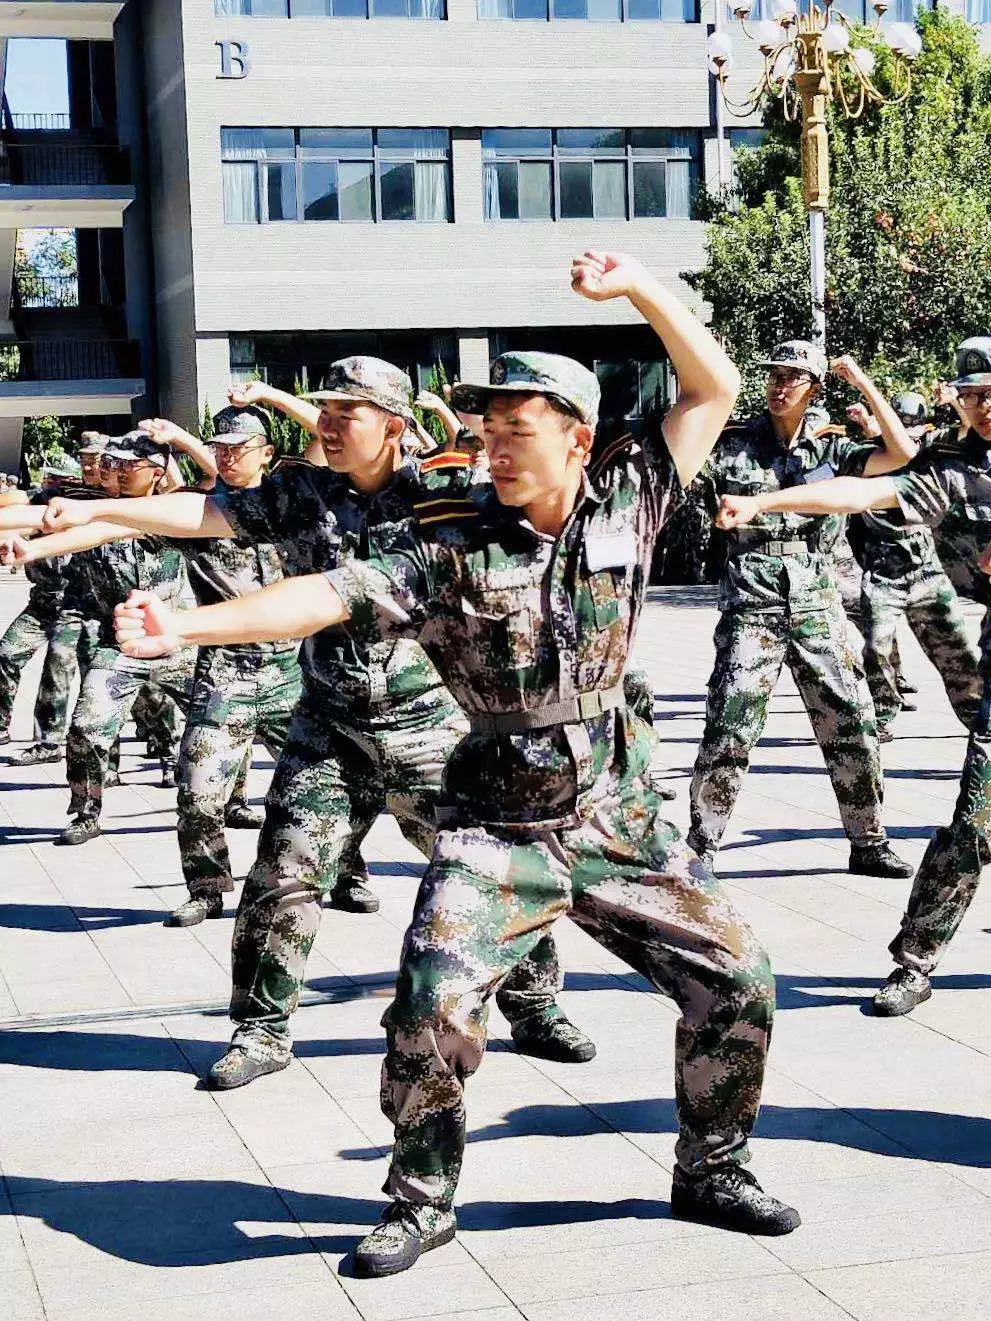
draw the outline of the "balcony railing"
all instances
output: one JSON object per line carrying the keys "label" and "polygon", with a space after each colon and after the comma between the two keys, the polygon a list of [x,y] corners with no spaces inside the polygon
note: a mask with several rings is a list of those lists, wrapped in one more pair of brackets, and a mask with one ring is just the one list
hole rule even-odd
{"label": "balcony railing", "polygon": [[129,159],[126,150],[119,147],[87,144],[22,144],[0,143],[0,186],[37,186],[42,187],[127,185],[130,181]]}
{"label": "balcony railing", "polygon": [[78,278],[74,275],[41,275],[30,272],[19,272],[15,277],[15,298],[17,307],[24,309],[33,308],[60,308],[75,307],[79,305],[78,288]]}
{"label": "balcony railing", "polygon": [[19,382],[133,379],[141,376],[139,345],[130,341],[35,340],[31,341],[0,341],[0,383]]}
{"label": "balcony railing", "polygon": [[8,129],[30,131],[68,132],[72,128],[70,114],[61,112],[55,113],[17,113],[5,111],[3,117],[3,128]]}

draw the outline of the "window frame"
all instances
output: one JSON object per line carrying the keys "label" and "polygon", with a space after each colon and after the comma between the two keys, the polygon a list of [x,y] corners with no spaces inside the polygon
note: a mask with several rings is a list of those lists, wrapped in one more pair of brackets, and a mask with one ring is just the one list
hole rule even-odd
{"label": "window frame", "polygon": [[[379,134],[384,130],[379,126],[369,128],[372,138],[370,147],[338,148],[302,145],[301,135],[308,131],[323,131],[324,126],[309,125],[293,127],[294,143],[292,156],[261,156],[246,159],[226,159],[223,141],[224,129],[249,129],[257,126],[224,125],[221,129],[221,192],[223,205],[223,172],[226,165],[254,164],[259,218],[253,221],[228,220],[224,213],[224,225],[284,225],[307,224],[386,225],[438,225],[454,223],[453,170],[451,129],[431,126],[431,131],[446,133],[446,153],[443,157],[417,154],[415,148],[379,147]],[[338,216],[334,220],[310,219],[305,216],[304,193],[304,169],[306,164],[339,165],[341,161],[370,164],[372,169],[372,216],[368,219],[340,219],[339,168],[335,168],[337,186]],[[383,160],[389,163],[412,163],[414,176],[414,215],[407,219],[387,219],[382,216],[381,167]],[[295,218],[273,220],[261,217],[261,200],[265,195],[264,172],[270,164],[294,165],[296,212]],[[445,173],[445,199],[447,215],[443,220],[422,219],[417,216],[416,164],[420,161],[443,165]],[[334,126],[346,129],[360,126]]]}
{"label": "window frame", "polygon": [[547,16],[543,18],[537,17],[518,17],[514,14],[507,16],[496,14],[482,14],[481,9],[483,0],[476,0],[476,19],[481,22],[562,23],[598,23],[609,25],[616,23],[676,23],[697,25],[701,23],[701,0],[690,0],[693,17],[673,19],[655,19],[633,18],[629,17],[629,8],[630,0],[620,0],[620,13],[617,19],[595,19],[567,17],[558,18],[554,12],[554,0],[547,0]]}
{"label": "window frame", "polygon": [[[220,18],[257,18],[275,20],[285,20],[330,18],[339,21],[377,21],[380,17],[374,13],[375,0],[364,0],[366,12],[362,15],[349,14],[343,15],[334,14],[306,13],[298,14],[294,12],[294,0],[282,0],[282,13],[255,13],[250,10],[245,11],[239,8],[232,11],[222,8],[222,0],[214,0],[214,16]],[[448,0],[438,0],[444,11],[434,19],[425,14],[413,15],[408,12],[405,16],[397,15],[382,15],[384,21],[448,21]],[[408,10],[413,0],[406,0]],[[425,0],[419,0],[422,6]]]}
{"label": "window frame", "polygon": [[[560,147],[558,139],[559,133],[570,129],[552,128],[550,149],[529,152],[484,147],[484,135],[497,129],[482,128],[482,194],[484,223],[573,223],[583,221],[622,223],[663,220],[690,220],[692,216],[637,216],[635,209],[634,164],[662,161],[665,167],[665,206],[669,195],[667,185],[669,163],[673,160],[688,160],[690,173],[694,165],[695,189],[701,184],[703,163],[702,130],[691,127],[685,129],[673,128],[667,131],[692,134],[694,141],[694,154],[684,157],[671,156],[669,148],[634,148],[632,138],[637,129],[620,129],[624,139],[623,147],[603,148]],[[489,165],[514,164],[517,169],[517,197],[519,197],[519,164],[531,162],[546,163],[551,165],[551,206],[549,215],[538,217],[492,217],[486,214],[486,170]],[[583,217],[561,216],[560,166],[562,162],[590,163],[592,167],[592,215]],[[625,169],[625,216],[596,216],[595,167],[596,161],[604,163],[622,162]],[[597,131],[613,131],[611,126]]]}

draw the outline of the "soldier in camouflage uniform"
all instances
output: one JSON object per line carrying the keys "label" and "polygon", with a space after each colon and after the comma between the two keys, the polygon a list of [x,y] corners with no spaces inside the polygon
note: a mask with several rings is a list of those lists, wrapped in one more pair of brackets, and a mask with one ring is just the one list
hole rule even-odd
{"label": "soldier in camouflage uniform", "polygon": [[[852,521],[857,525],[863,569],[861,592],[865,667],[877,715],[879,739],[891,741],[890,725],[904,705],[895,651],[897,623],[904,617],[941,677],[949,699],[962,723],[969,729],[979,705],[981,692],[977,649],[971,644],[959,599],[938,558],[931,528],[907,521],[899,510],[866,513]],[[926,424],[926,405],[923,396],[907,392],[892,399],[892,406],[909,431],[909,436],[927,450],[939,441]],[[862,420],[866,436],[876,438],[881,430],[870,414]]]}
{"label": "soldier in camouflage uniform", "polygon": [[[286,1066],[291,1058],[290,1023],[320,920],[322,895],[334,887],[343,853],[363,838],[380,812],[390,810],[413,845],[430,854],[443,767],[466,727],[464,717],[422,650],[413,643],[358,645],[344,629],[330,629],[308,638],[302,649],[303,690],[270,787],[257,859],[246,881],[236,918],[232,952],[232,1017],[239,1024],[228,1052],[211,1069],[208,1080],[217,1089],[236,1087]],[[315,396],[321,403],[319,431],[328,467],[283,461],[256,489],[219,488],[208,498],[188,492],[101,514],[159,534],[257,539],[278,546],[286,572],[297,575],[336,567],[375,525],[406,520],[413,499],[433,484],[438,517],[446,509],[445,493],[452,482],[470,483],[474,471],[464,457],[444,453],[424,461],[405,448],[413,388],[406,373],[375,358],[357,357],[330,364],[327,389]],[[561,981],[555,946],[549,933],[502,990],[499,1001],[519,1050],[576,1063],[594,1056],[594,1045],[565,1016],[554,1000]],[[86,519],[92,511],[84,506],[61,517]]]}
{"label": "soldier in camouflage uniform", "polygon": [[[936,830],[918,870],[898,935],[889,947],[898,965],[872,1000],[874,1012],[884,1017],[906,1014],[932,995],[930,977],[976,893],[982,869],[991,859],[991,635],[985,627],[981,641],[982,699],[972,723],[960,790],[950,826]],[[968,340],[957,350],[957,389],[971,427],[959,447],[953,434],[949,450],[935,444],[904,473],[870,480],[846,480],[824,483],[810,490],[790,490],[751,499],[724,498],[720,519],[723,526],[743,525],[767,512],[803,512],[826,517],[897,509],[910,527],[933,527],[954,506],[968,510],[975,526],[988,526],[991,512],[991,336]],[[991,554],[985,549],[980,560],[983,571],[991,573]]]}
{"label": "soldier in camouflage uniform", "polygon": [[[830,554],[843,521],[776,516],[731,534],[720,591],[721,618],[715,632],[716,658],[708,690],[706,723],[691,782],[691,847],[711,859],[719,845],[767,717],[768,705],[784,663],[791,670],[824,756],[851,848],[850,871],[877,876],[910,876],[911,868],[890,849],[881,820],[882,776],[873,706],[834,583]],[[717,492],[750,494],[819,481],[837,474],[886,471],[904,464],[915,450],[888,404],[851,359],[840,359],[832,368],[867,396],[884,428],[885,448],[849,439],[840,428],[818,425],[808,414],[829,368],[824,353],[806,340],[779,344],[768,361],[767,412],[726,429],[709,466]]]}
{"label": "soldier in camouflage uniform", "polygon": [[[456,1232],[453,1202],[465,1144],[464,1084],[483,1059],[488,998],[559,916],[566,915],[676,1000],[683,1014],[677,1029],[676,1082],[680,1127],[671,1202],[675,1216],[750,1232],[786,1234],[799,1223],[798,1213],[767,1195],[743,1166],[757,1109],[775,997],[767,957],[719,885],[661,815],[661,804],[642,779],[650,751],[644,725],[624,707],[623,677],[645,592],[654,540],[715,440],[731,406],[740,377],[707,332],[675,298],[630,258],[588,253],[573,266],[573,286],[594,299],[627,295],[662,335],[680,383],[681,398],[660,429],[607,450],[587,474],[600,390],[595,375],[569,359],[541,353],[508,353],[494,362],[491,387],[457,386],[451,404],[483,415],[492,476],[440,507],[427,491],[415,504],[412,524],[380,523],[369,529],[369,563],[352,560],[324,576],[270,587],[254,616],[305,632],[344,620],[357,646],[418,637],[467,714],[470,732],[453,754],[444,780],[445,813],[404,946],[395,1001],[386,1012],[387,1051],[382,1080],[383,1109],[396,1126],[396,1142],[386,1189],[393,1200],[379,1225],[355,1251],[358,1274],[383,1275],[402,1270]],[[118,637],[125,650],[161,655],[190,636],[252,627],[244,607],[215,607],[191,625],[139,597],[118,611]]]}

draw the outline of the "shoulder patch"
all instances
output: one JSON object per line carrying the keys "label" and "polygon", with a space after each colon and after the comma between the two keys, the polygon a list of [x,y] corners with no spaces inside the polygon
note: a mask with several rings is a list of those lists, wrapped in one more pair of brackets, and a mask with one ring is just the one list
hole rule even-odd
{"label": "shoulder patch", "polygon": [[846,436],[846,429],[842,426],[832,423],[828,423],[813,429],[813,437],[818,438],[829,435]]}
{"label": "shoulder patch", "polygon": [[306,460],[300,457],[281,457],[270,467],[268,475],[270,476],[278,471],[294,468],[300,468],[313,471],[319,470],[323,470],[323,466],[313,464]]}
{"label": "shoulder patch", "polygon": [[433,472],[441,469],[460,468],[468,468],[472,466],[472,456],[462,451],[441,451],[436,454],[425,458],[420,465],[420,472]]}
{"label": "shoulder patch", "polygon": [[415,502],[413,506],[413,518],[420,527],[445,522],[462,521],[468,519],[476,519],[480,516],[477,504],[469,498],[459,498],[455,496],[443,496]]}
{"label": "shoulder patch", "polygon": [[600,474],[606,466],[625,450],[638,443],[635,437],[629,433],[625,434],[608,443],[600,454],[594,457],[593,461],[589,464],[588,474],[591,479]]}

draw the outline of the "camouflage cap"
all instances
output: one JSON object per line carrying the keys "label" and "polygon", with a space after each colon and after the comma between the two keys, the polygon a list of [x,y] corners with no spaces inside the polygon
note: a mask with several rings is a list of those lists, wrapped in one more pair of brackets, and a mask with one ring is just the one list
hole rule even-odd
{"label": "camouflage cap", "polygon": [[492,395],[503,393],[540,394],[552,396],[562,403],[582,421],[593,427],[597,424],[600,399],[600,386],[594,373],[571,358],[543,352],[524,351],[502,353],[492,364],[490,385],[457,384],[452,390],[451,407],[461,412],[483,414]]}
{"label": "camouflage cap", "polygon": [[170,454],[169,446],[156,442],[150,435],[139,430],[133,430],[121,436],[107,438],[107,443],[103,451],[104,455],[128,460],[135,459],[146,459],[163,469],[167,467]]}
{"label": "camouflage cap", "polygon": [[79,479],[81,475],[81,468],[77,461],[67,454],[62,454],[53,457],[44,463],[42,470],[42,477]]}
{"label": "camouflage cap", "polygon": [[893,409],[903,423],[914,425],[926,421],[928,414],[928,405],[924,396],[914,391],[903,391],[894,395],[890,401]]}
{"label": "camouflage cap", "polygon": [[99,454],[104,450],[110,438],[106,434],[90,431],[83,431],[81,435],[81,443],[77,450],[78,455],[91,454]]}
{"label": "camouflage cap", "polygon": [[950,383],[956,387],[991,385],[991,336],[976,336],[967,339],[957,348],[955,356],[955,367],[959,377]]}
{"label": "camouflage cap", "polygon": [[346,400],[365,400],[408,421],[415,419],[412,409],[413,393],[412,381],[406,372],[392,364],[373,356],[353,356],[332,363],[328,369],[323,389],[305,395],[307,399],[319,402],[335,399]]}
{"label": "camouflage cap", "polygon": [[271,425],[269,416],[260,407],[250,405],[242,407],[230,406],[226,407],[212,417],[214,434],[210,441],[215,444],[239,445],[255,437],[261,437],[267,444],[271,439]]}
{"label": "camouflage cap", "polygon": [[757,362],[757,366],[768,369],[775,366],[786,367],[807,372],[816,380],[820,382],[824,381],[828,371],[828,360],[824,351],[811,342],[802,340],[794,340],[779,343],[768,358]]}

